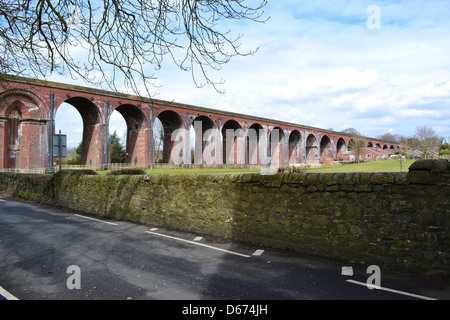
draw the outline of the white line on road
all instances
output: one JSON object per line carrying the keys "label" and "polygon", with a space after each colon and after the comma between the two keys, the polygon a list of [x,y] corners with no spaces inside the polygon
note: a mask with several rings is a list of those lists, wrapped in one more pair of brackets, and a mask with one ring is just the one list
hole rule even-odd
{"label": "white line on road", "polygon": [[0,295],[7,299],[8,300],[19,300],[19,299],[10,293],[2,287],[0,285]]}
{"label": "white line on road", "polygon": [[97,219],[94,218],[81,215],[75,214],[75,216],[76,216],[87,219],[93,220],[98,222],[102,222],[103,223],[117,226],[118,224],[105,221]]}
{"label": "white line on road", "polygon": [[256,250],[252,255],[255,256],[261,256],[264,252],[264,250],[260,249]]}
{"label": "white line on road", "polygon": [[353,267],[351,266],[343,266],[342,268],[341,275],[348,276],[353,276]]}
{"label": "white line on road", "polygon": [[[373,285],[374,289],[386,291],[394,293],[412,297],[425,300],[437,300],[437,299],[424,296],[410,293],[398,290],[387,288],[379,286],[374,286]],[[367,283],[357,281],[349,279],[345,281],[359,285],[366,286],[367,288]]]}
{"label": "white line on road", "polygon": [[169,238],[175,240],[184,242],[212,249],[219,251],[224,252],[235,255],[243,257],[250,258],[251,256],[235,252],[219,248],[211,246],[201,243],[183,239],[171,236],[153,232],[149,231],[146,231],[146,233],[152,234],[158,236]]}

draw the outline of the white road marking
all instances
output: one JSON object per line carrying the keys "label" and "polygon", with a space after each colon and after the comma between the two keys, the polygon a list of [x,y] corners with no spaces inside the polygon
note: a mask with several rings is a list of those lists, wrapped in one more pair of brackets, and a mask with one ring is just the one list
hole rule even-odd
{"label": "white road marking", "polygon": [[150,229],[150,231],[157,231],[159,229],[157,228],[154,228]]}
{"label": "white road marking", "polygon": [[19,299],[10,293],[2,287],[0,285],[0,295],[7,299],[8,300],[19,300]]}
{"label": "white road marking", "polygon": [[93,220],[98,222],[102,222],[103,223],[117,226],[118,224],[105,221],[101,220],[86,216],[75,214],[75,216],[76,216],[87,219]]}
{"label": "white road marking", "polygon": [[350,266],[343,266],[342,268],[341,275],[348,276],[353,276],[353,268]]}
{"label": "white road marking", "polygon": [[[379,286],[374,286],[373,285],[374,289],[386,291],[394,293],[412,297],[425,300],[439,300],[437,299],[428,297],[420,295],[410,293],[398,290],[387,288]],[[350,279],[345,281],[359,285],[366,286],[367,288],[367,283],[357,281],[353,280]]]}
{"label": "white road marking", "polygon": [[200,237],[196,237],[195,239],[194,237],[194,241],[200,241],[204,238]]}
{"label": "white road marking", "polygon": [[211,246],[201,243],[193,241],[183,239],[171,236],[153,232],[149,231],[146,231],[146,233],[152,234],[157,236],[164,237],[175,240],[184,242],[195,245],[200,246],[219,251],[235,255],[243,257],[250,258],[251,256],[235,252],[219,248]]}
{"label": "white road marking", "polygon": [[264,250],[260,249],[256,250],[252,255],[255,256],[261,256],[264,252]]}

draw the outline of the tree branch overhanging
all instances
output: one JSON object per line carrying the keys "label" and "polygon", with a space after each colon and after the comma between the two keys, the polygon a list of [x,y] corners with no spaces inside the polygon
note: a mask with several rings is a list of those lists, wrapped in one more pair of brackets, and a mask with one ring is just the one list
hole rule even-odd
{"label": "tree branch overhanging", "polygon": [[156,78],[155,74],[167,63],[173,63],[183,70],[191,72],[194,83],[199,87],[209,84],[219,91],[217,85],[223,81],[216,81],[209,75],[209,71],[217,71],[234,57],[253,54],[257,50],[241,51],[242,35],[229,30],[229,22],[235,20],[246,20],[256,22],[264,22],[264,7],[268,0],[86,0],[0,0],[0,73],[13,74],[40,78],[44,78],[53,73],[69,74],[74,78],[79,78],[89,83],[117,91],[124,86],[138,94],[142,94],[140,89],[144,87],[145,95],[150,95],[150,88]]}

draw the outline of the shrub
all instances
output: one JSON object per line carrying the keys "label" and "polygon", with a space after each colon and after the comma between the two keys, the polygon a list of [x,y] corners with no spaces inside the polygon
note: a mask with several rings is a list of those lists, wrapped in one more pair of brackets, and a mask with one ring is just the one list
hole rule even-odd
{"label": "shrub", "polygon": [[143,175],[147,173],[142,169],[134,168],[123,168],[125,169],[121,169],[110,171],[106,174],[108,175]]}

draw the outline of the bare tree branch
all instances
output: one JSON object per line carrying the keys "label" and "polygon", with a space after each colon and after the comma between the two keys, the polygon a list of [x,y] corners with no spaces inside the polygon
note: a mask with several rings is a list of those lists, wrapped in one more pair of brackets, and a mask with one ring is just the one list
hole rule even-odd
{"label": "bare tree branch", "polygon": [[53,73],[67,74],[95,85],[104,85],[116,92],[123,85],[140,95],[140,86],[144,84],[146,95],[150,95],[149,87],[154,83],[155,75],[163,66],[167,57],[182,70],[191,72],[195,84],[200,87],[209,84],[219,91],[217,85],[223,82],[213,80],[208,71],[218,70],[236,56],[246,56],[257,51],[240,51],[242,35],[231,31],[228,26],[230,20],[247,20],[264,23],[263,9],[268,0],[61,0],[0,0],[0,72],[8,74],[44,78]]}

